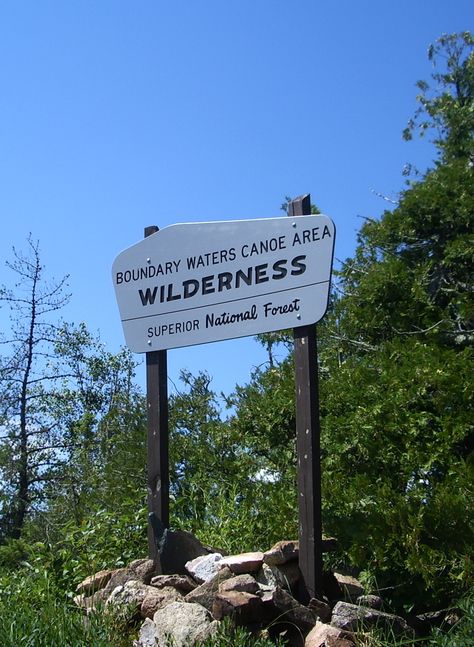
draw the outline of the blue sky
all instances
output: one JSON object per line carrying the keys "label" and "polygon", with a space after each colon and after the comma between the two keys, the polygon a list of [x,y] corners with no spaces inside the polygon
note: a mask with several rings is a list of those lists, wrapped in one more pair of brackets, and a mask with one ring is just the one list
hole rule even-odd
{"label": "blue sky", "polygon": [[[337,224],[336,259],[351,255],[362,217],[378,217],[387,205],[376,193],[394,198],[403,186],[402,168],[407,161],[425,169],[434,154],[428,142],[404,143],[400,134],[416,108],[416,80],[429,78],[432,69],[426,55],[428,45],[443,33],[473,29],[473,3],[462,0],[359,1],[261,0],[88,1],[24,1],[0,3],[0,283],[12,285],[13,277],[4,265],[13,245],[23,249],[29,232],[38,238],[49,277],[70,274],[71,304],[62,312],[65,320],[85,323],[114,351],[124,342],[110,274],[115,255],[142,238],[144,226],[155,224],[162,227],[173,223],[280,216],[284,197],[310,192],[313,200]],[[169,377],[176,382],[180,368],[209,370],[216,389],[229,392],[235,383],[247,381],[252,367],[266,360],[263,351],[251,338],[169,351]],[[0,324],[5,329],[5,315],[0,311]]]}

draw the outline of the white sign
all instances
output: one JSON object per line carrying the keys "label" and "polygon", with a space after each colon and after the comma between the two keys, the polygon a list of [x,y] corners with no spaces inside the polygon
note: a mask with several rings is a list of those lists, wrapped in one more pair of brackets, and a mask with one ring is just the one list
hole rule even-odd
{"label": "white sign", "polygon": [[119,254],[114,262],[112,271],[115,290],[127,345],[134,352],[145,352],[187,346],[313,324],[323,317],[327,309],[335,235],[334,224],[327,216],[313,215],[240,221],[176,224],[156,232]]}

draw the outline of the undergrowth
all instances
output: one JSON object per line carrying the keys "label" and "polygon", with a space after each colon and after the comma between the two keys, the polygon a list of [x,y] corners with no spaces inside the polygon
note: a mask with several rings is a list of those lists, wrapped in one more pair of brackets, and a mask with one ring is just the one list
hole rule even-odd
{"label": "undergrowth", "polygon": [[92,614],[86,617],[82,610],[78,609],[70,597],[60,590],[46,571],[38,569],[29,569],[24,567],[19,571],[2,576],[0,580],[0,646],[5,647],[95,647],[130,647],[132,639],[127,633],[128,629],[110,614]]}
{"label": "undergrowth", "polygon": [[[138,627],[129,627],[119,616],[108,613],[93,613],[87,616],[74,605],[71,593],[65,590],[46,569],[23,562],[14,570],[4,570],[0,575],[0,646],[5,647],[121,647],[130,647],[138,632]],[[358,635],[360,647],[474,647],[474,593],[457,604],[462,613],[459,622],[449,629],[443,628],[434,630],[430,637],[422,639],[408,639],[375,632]],[[214,635],[202,643],[204,647],[285,647],[284,639],[273,640],[264,633],[252,634],[242,627],[234,627],[226,620]]]}

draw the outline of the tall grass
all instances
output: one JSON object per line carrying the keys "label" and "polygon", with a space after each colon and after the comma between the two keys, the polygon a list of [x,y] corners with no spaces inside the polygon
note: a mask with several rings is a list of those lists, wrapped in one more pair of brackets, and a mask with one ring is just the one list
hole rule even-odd
{"label": "tall grass", "polygon": [[[107,613],[93,613],[87,616],[73,603],[71,593],[67,593],[50,572],[38,565],[32,565],[24,562],[14,570],[0,570],[0,647],[130,647],[138,632],[138,626],[129,627],[120,616]],[[463,614],[459,622],[448,631],[435,630],[430,637],[422,639],[406,639],[373,631],[359,636],[360,647],[474,647],[474,594],[458,604]],[[224,622],[216,634],[203,643],[203,647],[269,647],[276,644],[283,647],[284,642],[275,643],[264,635],[252,635],[243,628],[235,628],[228,622]]]}
{"label": "tall grass", "polygon": [[64,592],[59,591],[45,570],[23,568],[17,572],[0,577],[0,646],[5,647],[99,647],[130,647],[132,640],[124,632],[124,628],[109,614],[92,614],[86,617],[83,613]]}
{"label": "tall grass", "polygon": [[459,622],[452,627],[446,634],[439,631],[434,631],[430,643],[430,647],[474,647],[474,590],[471,595],[466,598],[459,603],[459,607],[463,615]]}

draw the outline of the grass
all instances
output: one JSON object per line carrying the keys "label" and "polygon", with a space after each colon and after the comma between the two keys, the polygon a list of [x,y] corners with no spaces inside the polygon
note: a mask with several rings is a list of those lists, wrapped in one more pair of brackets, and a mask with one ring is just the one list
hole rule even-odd
{"label": "grass", "polygon": [[[16,570],[0,575],[0,646],[6,647],[130,647],[138,632],[136,627],[129,627],[120,617],[107,613],[93,613],[87,616],[75,606],[69,594],[65,593],[55,582],[53,576],[43,569],[24,566]],[[461,620],[446,632],[434,630],[429,638],[419,639],[407,639],[375,631],[357,636],[361,647],[474,647],[474,593],[458,604],[463,613]],[[263,633],[255,635],[240,627],[233,627],[230,622],[224,621],[216,634],[203,643],[204,647],[283,647],[284,641],[275,642]]]}
{"label": "grass", "polygon": [[36,569],[30,573],[23,571],[0,578],[0,646],[5,647],[109,647],[130,647],[132,640],[123,627],[110,614],[91,614],[86,617],[82,611],[76,607],[72,600],[56,588],[47,572]]}
{"label": "grass", "polygon": [[474,592],[463,600],[458,605],[461,610],[463,615],[459,622],[450,629],[446,634],[439,631],[434,631],[429,646],[432,647],[474,647]]}

